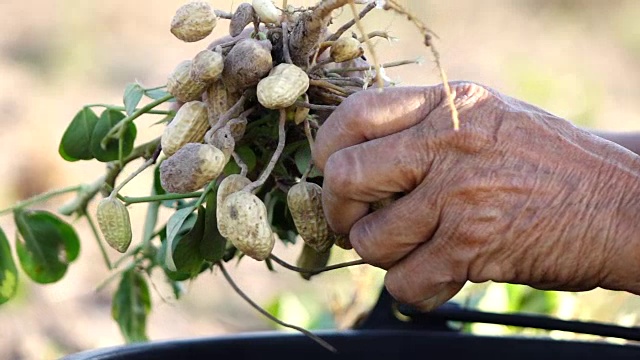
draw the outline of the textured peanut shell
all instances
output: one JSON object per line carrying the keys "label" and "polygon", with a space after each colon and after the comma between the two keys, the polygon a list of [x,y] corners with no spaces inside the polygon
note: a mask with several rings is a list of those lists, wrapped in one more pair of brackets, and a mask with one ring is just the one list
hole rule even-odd
{"label": "textured peanut shell", "polygon": [[201,143],[204,139],[208,126],[209,128],[207,109],[206,105],[200,101],[192,101],[184,104],[179,109],[171,122],[164,129],[161,139],[162,150],[167,156],[171,156],[187,143]]}
{"label": "textured peanut shell", "polygon": [[174,154],[162,162],[160,166],[160,175],[161,185],[167,192],[174,193],[185,193],[199,190],[222,173],[223,169],[226,164],[226,159],[222,151],[209,144],[189,143],[184,146]]}
{"label": "textured peanut shell", "polygon": [[280,109],[288,107],[294,104],[297,99],[309,89],[309,76],[301,69],[293,64],[282,63],[273,68],[269,75],[258,83],[257,90],[257,97],[260,104],[269,109]]}
{"label": "textured peanut shell", "polygon": [[325,218],[322,206],[322,190],[320,186],[314,183],[303,181],[292,186],[287,193],[287,204],[297,230],[304,242],[319,252],[326,252],[333,244],[335,238],[332,233]]}
{"label": "textured peanut shell", "polygon": [[220,222],[222,205],[228,196],[233,193],[239,191],[252,182],[246,177],[239,174],[231,174],[223,179],[218,186],[217,190],[216,209],[216,215],[220,234],[226,237],[225,235],[227,232],[226,228],[224,227],[226,224]]}
{"label": "textured peanut shell", "polygon": [[224,64],[223,56],[221,54],[211,50],[206,49],[199,52],[192,60],[191,75],[195,80],[207,83],[211,83],[220,77],[222,73]]}
{"label": "textured peanut shell", "polygon": [[128,248],[132,239],[131,223],[128,211],[125,205],[118,200],[107,197],[101,200],[97,207],[97,221],[102,234],[109,246],[123,254]]}
{"label": "textured peanut shell", "polygon": [[221,80],[216,80],[207,88],[204,100],[208,109],[208,119],[211,127],[215,126],[219,119],[232,105],[229,104],[230,97],[223,81]]}
{"label": "textured peanut shell", "polygon": [[262,78],[268,75],[273,66],[272,61],[271,50],[272,44],[267,40],[261,41],[248,38],[238,41],[225,57],[223,73],[222,77],[228,91],[233,92],[240,92],[247,88],[257,85]]}
{"label": "textured peanut shell", "polygon": [[275,5],[272,0],[253,0],[252,3],[254,10],[259,17],[262,22],[266,23],[279,23],[282,13]]}
{"label": "textured peanut shell", "polygon": [[223,203],[221,211],[221,217],[219,221],[225,229],[225,234],[221,232],[235,247],[246,255],[256,260],[261,261],[267,258],[270,254],[275,244],[275,239],[268,220],[268,216],[266,207],[262,200],[251,193],[244,191],[240,191],[230,194]]}
{"label": "textured peanut shell", "polygon": [[246,26],[252,22],[256,14],[252,5],[248,3],[241,3],[236,9],[231,18],[229,26],[229,34],[233,37],[240,35]]}
{"label": "textured peanut shell", "polygon": [[195,100],[200,100],[202,95],[207,87],[207,83],[196,80],[191,76],[192,60],[184,60],[178,64],[167,80],[167,91],[171,94],[178,100],[181,102],[187,102]]}
{"label": "textured peanut shell", "polygon": [[211,5],[205,1],[193,1],[180,6],[172,19],[170,32],[179,39],[186,42],[195,42],[203,39],[209,35],[215,27],[217,22],[217,18]]}
{"label": "textured peanut shell", "polygon": [[364,51],[359,40],[351,37],[345,37],[337,40],[333,43],[330,49],[330,56],[334,62],[339,63],[355,59],[363,55]]}

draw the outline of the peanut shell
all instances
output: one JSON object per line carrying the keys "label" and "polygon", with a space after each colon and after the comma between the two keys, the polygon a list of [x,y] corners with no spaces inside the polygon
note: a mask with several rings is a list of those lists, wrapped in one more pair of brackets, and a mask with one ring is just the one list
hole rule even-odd
{"label": "peanut shell", "polygon": [[132,234],[130,218],[126,206],[116,199],[108,197],[102,199],[97,206],[97,219],[99,227],[105,239],[109,246],[121,253],[126,252],[132,240]]}
{"label": "peanut shell", "polygon": [[352,37],[344,37],[337,40],[331,45],[330,52],[330,57],[334,62],[339,63],[347,61],[352,60],[361,56],[364,54],[364,50],[359,40]]}
{"label": "peanut shell", "polygon": [[257,97],[260,104],[269,109],[280,109],[288,107],[294,104],[297,99],[309,89],[309,76],[301,69],[293,64],[282,63],[273,68],[269,75],[258,83],[257,90]]}
{"label": "peanut shell", "polygon": [[226,164],[226,159],[222,151],[209,144],[192,143],[188,143],[181,148],[174,154],[162,162],[160,166],[160,175],[161,185],[168,193],[186,193],[196,191],[201,189],[208,183],[221,174]]}
{"label": "peanut shell", "polygon": [[191,76],[192,60],[184,60],[178,64],[167,80],[167,91],[175,97],[179,102],[187,102],[195,100],[200,100],[202,95],[207,87],[207,83],[195,79]]}
{"label": "peanut shell", "polygon": [[226,231],[220,231],[235,247],[246,255],[256,260],[261,261],[266,259],[271,253],[275,244],[275,238],[268,220],[268,215],[266,207],[261,199],[249,192],[243,191],[238,191],[228,196],[222,205],[220,222]]}
{"label": "peanut shell", "polygon": [[275,5],[271,0],[253,0],[252,5],[254,10],[259,17],[262,22],[267,23],[272,23],[279,24],[282,14],[282,13]]}
{"label": "peanut shell", "polygon": [[271,53],[272,45],[268,40],[259,40],[247,38],[238,41],[225,57],[223,73],[222,77],[229,92],[241,92],[245,89],[256,85],[264,77],[268,75],[273,66]]}
{"label": "peanut shell", "polygon": [[222,72],[224,64],[223,56],[219,53],[206,49],[197,53],[192,61],[191,76],[194,80],[206,83],[211,83],[217,79],[218,79]]}
{"label": "peanut shell", "polygon": [[215,27],[217,22],[217,18],[213,9],[209,3],[205,1],[191,1],[178,8],[172,20],[170,29],[171,33],[179,39],[186,42],[195,42],[203,39],[209,35]]}
{"label": "peanut shell", "polygon": [[246,26],[252,22],[256,14],[252,5],[248,3],[241,3],[236,9],[231,18],[229,26],[229,34],[233,37],[240,35]]}
{"label": "peanut shell", "polygon": [[216,203],[216,215],[218,223],[218,227],[221,235],[226,236],[224,235],[229,232],[224,227],[225,224],[220,223],[222,205],[228,196],[233,193],[241,190],[252,182],[248,178],[239,174],[231,174],[226,177],[222,180],[218,186],[216,196],[217,196]]}
{"label": "peanut shell", "polygon": [[167,156],[171,156],[187,143],[201,143],[204,139],[207,129],[209,126],[207,108],[203,102],[199,101],[191,101],[182,105],[170,123],[164,129],[161,139],[162,150]]}
{"label": "peanut shell", "polygon": [[326,251],[334,244],[335,238],[327,223],[322,206],[322,188],[317,184],[304,181],[301,181],[290,188],[287,194],[287,204],[298,233],[305,243],[312,247],[317,251],[321,253]]}

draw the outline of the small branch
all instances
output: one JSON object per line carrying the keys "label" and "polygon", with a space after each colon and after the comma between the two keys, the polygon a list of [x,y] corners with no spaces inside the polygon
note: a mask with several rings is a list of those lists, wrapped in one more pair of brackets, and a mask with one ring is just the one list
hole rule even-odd
{"label": "small branch", "polygon": [[118,186],[114,188],[109,198],[114,198],[124,186],[134,178],[156,162],[157,159],[160,154],[161,150],[161,145],[159,144],[151,157],[147,160],[135,171],[131,174],[122,182]]}
{"label": "small branch", "polygon": [[386,0],[384,7],[385,10],[392,10],[399,14],[406,16],[409,21],[413,23],[423,36],[425,46],[429,47],[434,58],[435,63],[439,70],[441,79],[442,79],[445,91],[448,98],[448,103],[451,113],[454,130],[459,130],[459,119],[458,112],[455,106],[453,95],[449,86],[446,73],[440,62],[440,55],[432,41],[432,36],[438,36],[423,23],[394,0]]}
{"label": "small branch", "polygon": [[[106,104],[90,104],[84,106],[85,108],[94,107],[103,107],[111,110],[122,111],[126,111],[125,107],[121,106],[117,106]],[[175,114],[175,111],[165,110],[150,110],[145,113],[149,114],[164,115],[168,115]],[[141,110],[139,109],[135,109],[135,111]]]}
{"label": "small branch", "polygon": [[233,14],[231,13],[216,9],[215,11],[214,9],[214,14],[219,18],[225,19],[229,20],[232,19]]}
{"label": "small branch", "polygon": [[[420,64],[422,59],[423,58],[419,58],[412,60],[403,60],[395,61],[387,63],[381,65],[382,68],[387,68],[400,66],[412,64]],[[337,68],[328,70],[328,72],[333,73],[344,73],[349,72],[366,71],[372,68],[369,66],[360,66],[362,67],[341,68]],[[381,78],[379,74],[376,75]]]}
{"label": "small branch", "polygon": [[328,37],[325,41],[334,41],[338,39],[349,29],[356,24],[356,19],[362,19],[365,15],[376,7],[375,1],[371,1],[366,7],[353,19],[343,25],[333,34]]}
{"label": "small branch", "polygon": [[123,119],[114,126],[101,141],[101,146],[105,149],[110,139],[113,139],[117,134],[121,134],[129,123],[159,105],[173,99],[173,95],[168,94],[163,97],[156,100],[137,110],[129,116]]}
{"label": "small branch", "polygon": [[388,32],[384,31],[374,31],[367,34],[367,39],[364,36],[357,39],[362,43],[366,42],[368,38],[369,39],[376,37],[380,37],[385,39],[387,40],[391,40],[395,39],[394,37],[390,36]]}
{"label": "small branch", "polygon": [[93,220],[89,214],[85,214],[85,216],[93,234],[97,242],[99,249],[107,267],[109,270],[113,269],[112,265],[102,241],[101,240],[99,233],[94,221]]}
{"label": "small branch", "polygon": [[340,86],[353,86],[362,88],[365,84],[365,81],[363,79],[355,77],[342,77],[334,78],[328,77],[330,78],[323,78],[318,80],[323,80],[332,84]]}
{"label": "small branch", "polygon": [[346,91],[341,87],[339,86],[323,80],[311,79],[309,81],[309,86],[311,86],[320,87],[328,90],[338,95],[340,95],[344,96],[348,95]]}
{"label": "small branch", "polygon": [[314,65],[308,70],[307,71],[308,74],[312,74],[313,73],[323,66],[334,62],[333,59],[329,58],[327,58],[317,62],[314,61]]}
{"label": "small branch", "polygon": [[[289,40],[288,23],[283,21],[282,25],[283,43],[282,42],[283,48],[283,53],[284,61],[289,64],[293,63],[290,53],[289,44]],[[286,6],[282,7],[286,9]]]}
{"label": "small branch", "polygon": [[202,194],[202,192],[193,192],[189,193],[182,194],[172,193],[159,195],[155,195],[143,197],[129,197],[125,196],[120,199],[127,205],[137,203],[155,202],[159,201],[172,200],[177,200],[200,197]]}
{"label": "small branch", "polygon": [[284,327],[296,330],[302,333],[318,343],[326,349],[334,353],[337,353],[337,349],[316,335],[301,327],[291,324],[286,323],[283,321],[272,315],[261,307],[250,298],[247,294],[243,292],[233,280],[228,272],[222,262],[219,261],[217,264],[226,280],[235,292],[255,309],[270,320]]}
{"label": "small branch", "polygon": [[354,1],[353,0],[349,0],[349,5],[352,11],[356,25],[358,29],[363,36],[363,40],[362,42],[366,43],[368,49],[374,64],[376,71],[376,77],[378,88],[381,90],[384,86],[384,81],[380,75],[380,65],[375,50],[372,45],[369,38],[362,25],[358,16]]}
{"label": "small branch", "polygon": [[251,192],[264,184],[270,175],[274,168],[278,160],[281,155],[285,145],[286,136],[285,129],[285,125],[287,117],[285,109],[280,109],[279,128],[279,134],[278,143],[276,149],[273,154],[267,166],[261,174],[259,178],[255,181],[247,185],[243,190]]}
{"label": "small branch", "polygon": [[4,215],[10,213],[15,209],[28,207],[34,204],[46,201],[54,197],[72,192],[76,192],[81,191],[82,187],[83,186],[78,185],[74,186],[71,186],[59,189],[46,192],[35,196],[20,202],[10,207],[0,211],[0,215]]}
{"label": "small branch", "polygon": [[232,156],[237,165],[240,167],[241,171],[240,175],[246,177],[246,176],[248,172],[248,167],[247,165],[237,153],[236,151],[232,152]]}
{"label": "small branch", "polygon": [[247,92],[245,92],[238,100],[228,111],[221,115],[216,124],[209,130],[212,134],[226,125],[228,121],[232,119],[234,115],[240,112],[247,98]]}
{"label": "small branch", "polygon": [[301,273],[312,275],[316,275],[325,272],[347,267],[361,265],[366,265],[365,260],[361,259],[351,261],[332,265],[320,268],[312,269],[307,269],[298,267],[290,264],[272,254],[268,257],[280,265],[290,270]]}
{"label": "small branch", "polygon": [[329,111],[334,111],[337,107],[338,106],[330,105],[325,105],[313,104],[306,102],[301,101],[297,101],[296,103],[295,101],[295,106],[301,107],[308,108],[312,110]]}

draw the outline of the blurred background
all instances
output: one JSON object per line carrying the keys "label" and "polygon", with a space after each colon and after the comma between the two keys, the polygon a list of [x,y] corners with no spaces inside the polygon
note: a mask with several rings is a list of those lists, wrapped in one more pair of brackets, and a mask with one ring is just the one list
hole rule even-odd
{"label": "blurred background", "polygon": [[[105,170],[99,162],[64,162],[57,153],[59,139],[76,112],[89,103],[121,104],[125,85],[136,80],[146,87],[163,85],[176,63],[189,58],[227,31],[227,22],[223,19],[210,37],[198,43],[184,44],[169,33],[169,22],[182,0],[95,1],[77,0],[0,1],[0,125],[0,208],[5,208],[25,198],[52,189],[90,182]],[[436,44],[449,79],[479,82],[539,106],[584,127],[619,131],[640,130],[640,2],[633,0],[492,0],[401,1],[439,36]],[[124,343],[110,312],[113,282],[98,291],[96,287],[110,276],[85,221],[73,222],[83,241],[81,255],[58,284],[35,285],[21,272],[18,296],[0,307],[0,359],[52,359],[83,350]],[[255,301],[283,320],[311,329],[346,328],[373,305],[382,286],[383,272],[367,266],[339,270],[304,281],[299,275],[278,267],[270,273],[262,263],[246,260],[229,268],[234,279]],[[185,295],[178,301],[160,277],[152,286],[152,310],[147,322],[150,340],[211,336],[257,330],[280,329],[243,302],[217,273],[204,273],[195,282],[183,284]],[[627,325],[640,324],[640,298],[621,293],[596,290],[581,293],[541,292],[522,286],[488,283],[467,285],[454,301],[486,311],[546,313],[564,319],[592,320]],[[378,9],[364,19],[365,30],[388,30],[397,41],[375,40],[376,53],[382,62],[423,57],[423,64],[387,69],[387,74],[400,85],[423,85],[441,82],[430,53],[421,43],[418,31],[401,17]],[[159,136],[161,130],[150,116],[138,120],[139,142]],[[145,172],[123,189],[126,195],[147,195],[151,177]],[[485,334],[521,333],[535,335],[542,332],[476,324],[468,330]],[[275,253],[293,264],[300,249],[298,245],[276,245]],[[135,240],[142,236],[135,224],[143,218],[146,206],[131,206]],[[11,240],[16,236],[12,216],[3,216],[0,225]],[[231,12],[240,2],[212,0],[212,6]],[[37,206],[54,211],[70,198],[62,197]],[[356,258],[353,252],[335,251],[330,263]],[[351,17],[347,9],[336,16],[335,28]],[[570,339],[574,334],[554,332],[543,334]],[[290,5],[309,6],[313,1],[289,1]],[[112,262],[119,258],[117,252],[108,249]]]}

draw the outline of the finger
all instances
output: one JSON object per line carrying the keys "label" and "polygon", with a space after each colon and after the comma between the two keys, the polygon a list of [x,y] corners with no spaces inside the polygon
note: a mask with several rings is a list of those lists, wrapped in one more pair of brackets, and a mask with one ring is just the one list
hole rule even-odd
{"label": "finger", "polygon": [[382,91],[374,88],[351,95],[328,117],[318,131],[313,149],[313,156],[314,164],[322,171],[328,159],[333,153],[341,149],[373,139],[378,138],[409,128],[424,119],[434,107],[438,106],[443,96],[441,85],[431,87],[407,87],[389,88]]}
{"label": "finger", "polygon": [[447,301],[459,291],[467,280],[467,269],[466,262],[462,260],[465,254],[453,246],[451,239],[444,237],[440,226],[430,241],[417,248],[405,258],[389,269],[385,277],[385,285],[392,296],[400,302],[414,306],[422,310],[430,310]]}
{"label": "finger", "polygon": [[416,129],[411,128],[395,134],[356,145],[340,150],[330,157],[325,167],[323,185],[323,201],[326,217],[332,229],[340,233],[346,234],[354,223],[368,213],[369,203],[386,198],[395,193],[409,192],[422,182],[431,164],[431,155],[424,139],[420,139]]}
{"label": "finger", "polygon": [[418,188],[388,205],[358,220],[353,226],[349,234],[350,241],[354,249],[367,263],[387,269],[391,267],[408,254],[432,237],[438,224],[440,216],[439,207],[432,187],[426,185]]}

